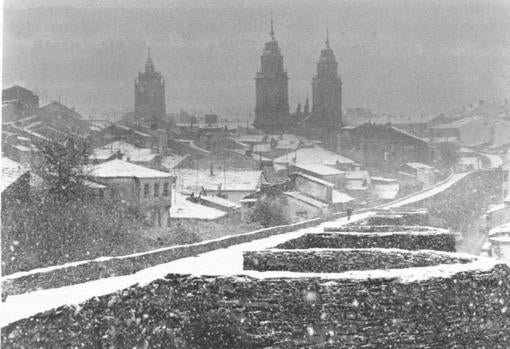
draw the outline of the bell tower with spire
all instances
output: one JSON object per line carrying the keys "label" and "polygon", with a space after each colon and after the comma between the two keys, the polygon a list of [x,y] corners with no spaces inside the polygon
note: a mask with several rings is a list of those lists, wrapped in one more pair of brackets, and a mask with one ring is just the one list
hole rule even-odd
{"label": "bell tower with spire", "polygon": [[256,83],[256,97],[255,120],[254,126],[268,133],[281,133],[288,129],[290,120],[289,112],[288,93],[288,77],[283,64],[283,57],[275,37],[273,19],[271,15],[270,41],[266,42],[263,52],[260,59],[261,66],[255,77]]}
{"label": "bell tower with spire", "polygon": [[138,121],[145,122],[155,122],[163,120],[165,117],[166,112],[165,99],[165,82],[161,75],[161,73],[156,71],[151,56],[150,48],[148,48],[148,54],[145,66],[145,72],[139,72],[138,78],[135,81],[135,114]]}
{"label": "bell tower with spire", "polygon": [[326,33],[325,47],[321,52],[319,60],[317,64],[317,74],[314,76],[312,86],[312,120],[314,128],[321,130],[320,132],[324,137],[325,144],[332,148],[336,147],[336,140],[338,132],[342,125],[342,83],[338,71],[338,65],[333,51],[330,46],[329,35],[329,31],[327,28]]}

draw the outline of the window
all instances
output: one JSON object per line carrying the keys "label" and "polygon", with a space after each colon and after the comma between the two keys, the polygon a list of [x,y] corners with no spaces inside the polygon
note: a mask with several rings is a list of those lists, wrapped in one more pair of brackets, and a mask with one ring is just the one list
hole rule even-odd
{"label": "window", "polygon": [[154,197],[158,197],[159,195],[159,183],[155,183],[154,186]]}
{"label": "window", "polygon": [[166,181],[163,185],[163,194],[161,194],[165,197],[167,197],[169,194],[169,183],[167,182]]}
{"label": "window", "polygon": [[508,171],[504,171],[503,174],[503,181],[507,182],[508,180]]}
{"label": "window", "polygon": [[149,184],[144,184],[144,198],[148,198],[149,194]]}

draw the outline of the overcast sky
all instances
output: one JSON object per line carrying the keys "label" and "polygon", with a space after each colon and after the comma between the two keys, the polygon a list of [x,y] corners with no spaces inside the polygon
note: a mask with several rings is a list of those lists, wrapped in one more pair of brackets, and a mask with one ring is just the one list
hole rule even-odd
{"label": "overcast sky", "polygon": [[317,60],[324,43],[326,25],[330,28],[330,40],[338,61],[343,84],[344,109],[351,107],[366,107],[378,112],[405,114],[437,113],[450,110],[481,99],[488,100],[510,98],[510,1],[358,1],[291,0],[287,1],[233,1],[37,0],[5,0],[3,87],[19,84],[36,91],[44,102],[62,97],[65,104],[72,106],[85,115],[128,111],[133,109],[133,83],[138,71],[143,69],[147,45],[151,46],[156,69],[161,71],[166,80],[167,110],[215,111],[225,115],[246,115],[253,112],[255,101],[255,75],[264,43],[269,39],[269,14],[274,13],[276,36],[282,51],[289,76],[289,97],[292,110],[311,93],[311,82]]}

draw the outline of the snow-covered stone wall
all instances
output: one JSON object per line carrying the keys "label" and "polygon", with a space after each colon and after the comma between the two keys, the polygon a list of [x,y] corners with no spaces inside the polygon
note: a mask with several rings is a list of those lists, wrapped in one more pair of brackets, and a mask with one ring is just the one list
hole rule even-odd
{"label": "snow-covered stone wall", "polygon": [[110,295],[94,298],[77,307],[64,306],[9,325],[2,329],[2,342],[5,347],[118,347],[141,340],[140,345],[146,344],[151,347],[167,347],[169,338],[163,335],[173,326],[178,326],[179,314],[192,315],[199,304],[205,304],[212,309],[228,309],[237,315],[239,326],[249,334],[255,347],[276,347],[281,348],[310,347],[317,345],[344,348],[506,348],[510,347],[510,314],[508,310],[510,297],[510,271],[507,265],[496,263],[485,269],[467,268],[462,272],[411,281],[396,277],[352,278],[289,277],[257,278],[242,276],[229,277],[172,275],[143,287],[137,286]]}
{"label": "snow-covered stone wall", "polygon": [[466,263],[471,261],[472,259],[450,253],[444,253],[429,251],[412,251],[393,249],[319,249],[297,250],[286,250],[268,249],[270,250],[248,251],[243,252],[243,270],[272,271],[311,272],[324,273],[335,273],[353,270],[366,270],[421,267],[443,264]]}
{"label": "snow-covered stone wall", "polygon": [[287,241],[274,247],[280,249],[297,249],[320,248],[393,248],[409,250],[431,250],[455,252],[455,234],[446,231],[420,232],[404,232],[367,233],[363,232],[359,233],[351,232],[329,232],[313,234],[307,234],[292,240]]}

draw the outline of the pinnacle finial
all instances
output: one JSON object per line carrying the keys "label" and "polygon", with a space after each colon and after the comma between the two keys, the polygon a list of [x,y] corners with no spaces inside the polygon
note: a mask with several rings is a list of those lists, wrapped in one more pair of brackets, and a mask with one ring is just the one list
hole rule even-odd
{"label": "pinnacle finial", "polygon": [[270,35],[273,40],[275,40],[275,35],[274,31],[273,18],[272,11],[271,14],[271,21],[270,19],[271,26]]}
{"label": "pinnacle finial", "polygon": [[330,48],[329,33],[329,29],[327,26],[326,31],[326,39],[325,43],[327,48],[329,49]]}

